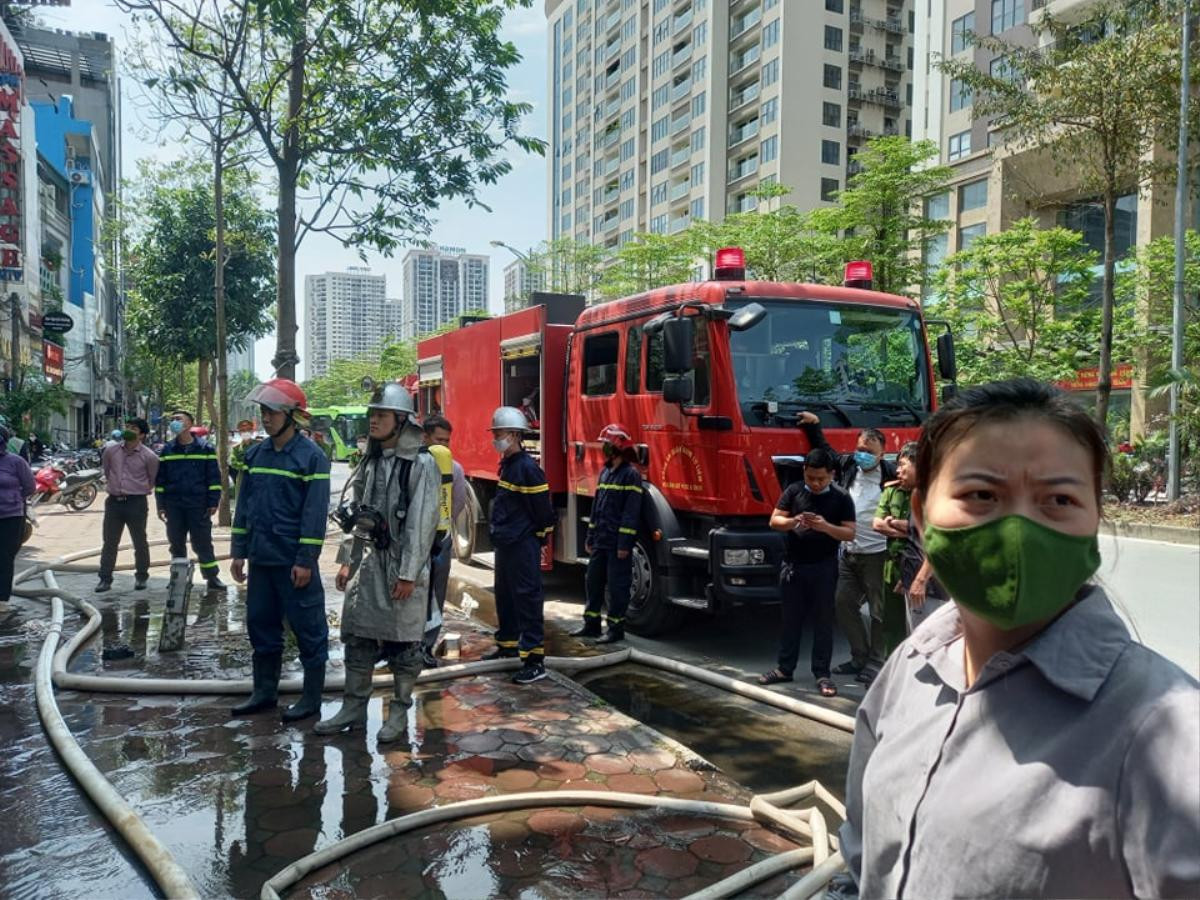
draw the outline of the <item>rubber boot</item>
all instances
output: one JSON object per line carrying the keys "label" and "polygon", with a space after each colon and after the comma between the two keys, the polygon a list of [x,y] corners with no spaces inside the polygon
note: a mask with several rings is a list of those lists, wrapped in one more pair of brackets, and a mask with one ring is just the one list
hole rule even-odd
{"label": "rubber boot", "polygon": [[283,722],[295,722],[319,713],[321,708],[322,694],[325,678],[325,667],[323,663],[304,668],[303,690],[300,700],[286,707],[280,715]]}
{"label": "rubber boot", "polygon": [[373,668],[351,664],[358,661],[347,656],[344,696],[341,707],[337,713],[328,719],[319,721],[313,728],[315,734],[328,735],[364,727],[367,719],[367,707],[371,695]]}
{"label": "rubber boot", "polygon": [[607,627],[607,630],[603,637],[598,638],[595,642],[597,644],[609,644],[622,641],[625,637],[623,624],[617,623],[615,624],[610,622]]}
{"label": "rubber boot", "polygon": [[254,653],[253,658],[253,688],[251,696],[243,703],[231,709],[231,715],[236,717],[248,715],[275,708],[277,703],[281,664],[281,654],[264,654]]}
{"label": "rubber boot", "polygon": [[570,633],[571,637],[596,638],[602,634],[601,623],[599,616],[585,615],[583,627]]}
{"label": "rubber boot", "polygon": [[407,712],[412,703],[412,694],[422,666],[422,657],[419,652],[408,657],[402,655],[393,657],[388,661],[393,673],[394,695],[389,705],[388,719],[380,729],[377,738],[378,743],[390,743],[398,740],[407,733]]}

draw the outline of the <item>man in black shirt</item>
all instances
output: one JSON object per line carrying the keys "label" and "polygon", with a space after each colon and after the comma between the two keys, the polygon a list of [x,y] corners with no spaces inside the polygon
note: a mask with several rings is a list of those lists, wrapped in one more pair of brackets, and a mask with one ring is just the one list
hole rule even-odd
{"label": "man in black shirt", "polygon": [[781,575],[782,635],[777,667],[759,677],[759,683],[767,685],[790,681],[798,659],[801,630],[805,618],[810,618],[813,630],[812,669],[822,696],[836,696],[836,687],[830,676],[833,640],[834,600],[837,581],[837,553],[839,543],[854,539],[856,520],[855,506],[846,491],[833,483],[836,461],[829,451],[817,447],[806,457],[803,481],[794,483],[785,489],[770,520],[770,528],[787,533],[785,559]]}

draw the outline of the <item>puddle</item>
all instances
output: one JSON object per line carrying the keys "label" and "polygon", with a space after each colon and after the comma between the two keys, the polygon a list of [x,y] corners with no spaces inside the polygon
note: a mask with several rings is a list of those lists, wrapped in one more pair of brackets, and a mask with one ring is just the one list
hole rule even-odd
{"label": "puddle", "polygon": [[629,664],[579,676],[579,682],[624,713],[662,732],[709,760],[737,782],[757,792],[771,792],[816,779],[841,799],[852,735],[782,711],[773,711],[751,700],[681,678]]}

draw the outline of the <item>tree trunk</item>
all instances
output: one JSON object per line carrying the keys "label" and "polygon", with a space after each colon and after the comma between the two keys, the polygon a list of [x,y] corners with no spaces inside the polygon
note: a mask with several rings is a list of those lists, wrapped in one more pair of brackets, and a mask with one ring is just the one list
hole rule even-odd
{"label": "tree trunk", "polygon": [[215,243],[214,289],[217,347],[216,368],[216,423],[217,437],[216,446],[221,479],[222,491],[218,511],[218,525],[230,526],[229,483],[228,471],[229,454],[227,346],[224,273],[226,262],[225,239],[225,220],[223,202],[223,183],[224,147],[219,136],[214,143],[214,197]]}
{"label": "tree trunk", "polygon": [[1096,418],[1101,427],[1107,429],[1107,417],[1112,387],[1112,363],[1113,323],[1115,300],[1115,220],[1117,195],[1115,189],[1109,189],[1104,195],[1104,212],[1105,224],[1102,291],[1102,317],[1096,404]]}
{"label": "tree trunk", "polygon": [[197,394],[196,405],[192,413],[197,419],[201,419],[203,415],[206,389],[208,382],[208,370],[209,360],[202,358],[197,361]]}
{"label": "tree trunk", "polygon": [[289,128],[284,136],[281,161],[277,166],[279,196],[277,209],[278,223],[277,314],[276,352],[272,362],[278,376],[294,380],[299,359],[296,349],[297,330],[295,265],[297,224],[296,219],[296,198],[300,153],[298,127],[297,123],[304,90],[306,35],[301,34],[293,43],[292,69],[289,81],[288,100]]}

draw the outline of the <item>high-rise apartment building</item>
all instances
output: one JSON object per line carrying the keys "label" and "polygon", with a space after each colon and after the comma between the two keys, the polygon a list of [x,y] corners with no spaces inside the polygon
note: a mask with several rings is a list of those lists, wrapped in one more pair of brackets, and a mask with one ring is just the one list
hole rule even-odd
{"label": "high-rise apartment building", "polygon": [[401,336],[407,339],[429,333],[471,311],[488,309],[489,256],[469,254],[462,248],[441,247],[434,249],[414,249],[407,252],[402,263],[403,285],[401,319],[402,323]]}
{"label": "high-rise apartment building", "polygon": [[[1021,218],[1034,216],[1042,227],[1064,226],[1081,232],[1087,245],[1101,255],[1104,247],[1104,212],[1099,198],[1087,190],[1071,166],[1055,166],[1039,148],[1007,143],[993,120],[976,115],[971,93],[936,67],[937,58],[971,57],[980,69],[996,74],[1003,71],[1005,54],[974,45],[969,35],[994,36],[1010,44],[1032,46],[1040,40],[1031,25],[1048,11],[1062,22],[1083,22],[1098,0],[930,0],[919,4],[915,23],[914,138],[931,140],[940,147],[939,161],[954,171],[948,190],[927,200],[927,216],[949,220],[948,231],[926,244],[925,261],[932,270],[947,256],[964,249],[980,236],[999,233]],[[1131,181],[1126,194],[1118,200],[1115,232],[1117,253],[1122,256],[1155,239],[1171,234],[1174,212],[1174,184],[1160,184],[1140,193]],[[1148,413],[1145,375],[1150,363],[1143,352],[1140,359],[1113,361],[1132,373],[1113,392],[1112,409],[1118,414],[1129,409],[1132,434],[1143,434]],[[1189,218],[1193,228],[1200,225],[1200,205],[1193,196]],[[1099,266],[1094,289],[1100,291]],[[1086,374],[1076,381],[1087,383]]]}
{"label": "high-rise apartment building", "polygon": [[334,360],[354,357],[376,349],[385,338],[400,336],[400,303],[386,300],[386,276],[372,274],[369,268],[351,267],[344,272],[331,272],[305,276],[306,374],[310,378],[325,374]]}
{"label": "high-rise apartment building", "polygon": [[533,291],[544,291],[546,279],[544,272],[529,265],[526,260],[518,259],[505,266],[503,271],[504,281],[504,308],[506,313],[521,309],[528,305]]}
{"label": "high-rise apartment building", "polygon": [[546,0],[550,37],[549,235],[616,247],[640,231],[674,234],[700,218],[718,222],[726,213],[751,209],[756,202],[749,192],[760,183],[775,180],[793,189],[787,201],[808,209],[830,200],[856,169],[854,157],[863,141],[876,134],[907,134],[910,129],[912,0]]}

